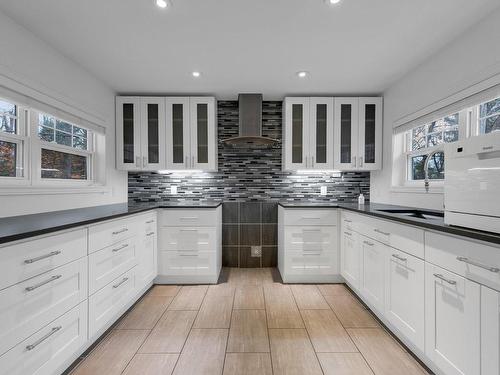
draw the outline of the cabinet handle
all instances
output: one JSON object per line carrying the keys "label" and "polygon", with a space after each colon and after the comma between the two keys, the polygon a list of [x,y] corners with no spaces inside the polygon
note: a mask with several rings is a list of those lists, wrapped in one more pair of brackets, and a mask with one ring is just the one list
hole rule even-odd
{"label": "cabinet handle", "polygon": [[128,244],[124,244],[120,247],[112,249],[112,252],[117,252],[123,249],[128,247],[130,245]]}
{"label": "cabinet handle", "polygon": [[184,257],[198,257],[198,254],[179,254],[179,256]]}
{"label": "cabinet handle", "polygon": [[352,223],[352,220],[345,219],[343,220],[347,223]]}
{"label": "cabinet handle", "polygon": [[319,220],[322,218],[318,217],[312,217],[302,216],[301,219],[314,220]]}
{"label": "cabinet handle", "polygon": [[392,258],[393,257],[401,261],[407,261],[407,258],[404,258],[400,256],[397,254],[392,254]]}
{"label": "cabinet handle", "polygon": [[53,327],[50,332],[45,335],[36,341],[32,344],[26,346],[26,350],[30,351],[34,349],[39,345],[50,337],[57,332],[62,329],[62,326],[56,326],[58,327]]}
{"label": "cabinet handle", "polygon": [[150,236],[155,234],[155,232],[149,232],[151,233],[147,233],[146,236]]}
{"label": "cabinet handle", "polygon": [[135,163],[137,167],[140,167],[140,158],[138,155],[136,158],[136,163]]}
{"label": "cabinet handle", "polygon": [[146,221],[146,224],[154,223],[155,222],[154,218],[153,220]]}
{"label": "cabinet handle", "polygon": [[363,157],[360,157],[359,159],[359,163],[360,165],[358,166],[363,167]]}
{"label": "cabinet handle", "polygon": [[351,233],[344,231],[344,234],[350,236],[352,236],[352,233]]}
{"label": "cabinet handle", "polygon": [[353,156],[352,160],[353,159],[352,165],[353,163],[353,167],[356,167],[357,165],[356,161],[357,162],[356,156]]}
{"label": "cabinet handle", "polygon": [[390,233],[386,232],[384,232],[378,229],[374,229],[374,231],[380,234],[382,234],[386,236],[390,236]]}
{"label": "cabinet handle", "polygon": [[199,218],[197,217],[181,217],[180,220],[196,220]]}
{"label": "cabinet handle", "polygon": [[496,273],[500,272],[500,269],[497,267],[493,267],[485,265],[475,261],[468,259],[470,258],[458,256],[456,259],[462,262],[476,266],[487,270],[491,272]]}
{"label": "cabinet handle", "polygon": [[433,274],[435,277],[448,283],[452,285],[456,285],[457,282],[454,280],[448,279],[443,276],[444,275],[438,274]]}
{"label": "cabinet handle", "polygon": [[146,167],[148,163],[147,159],[148,160],[146,156],[144,156],[143,159],[143,167]]}
{"label": "cabinet handle", "polygon": [[112,232],[113,235],[117,235],[128,231],[128,228],[125,228],[121,229],[122,230]]}
{"label": "cabinet handle", "polygon": [[320,253],[304,253],[301,255],[306,256],[319,256],[322,254]]}
{"label": "cabinet handle", "polygon": [[374,244],[368,241],[363,241],[363,243],[369,246],[374,246]]}
{"label": "cabinet handle", "polygon": [[24,260],[25,265],[26,264],[30,264],[47,258],[55,256],[61,254],[61,251],[54,251],[47,254],[37,257],[29,259]]}
{"label": "cabinet handle", "polygon": [[130,279],[127,277],[126,277],[124,278],[117,284],[113,285],[114,290],[115,289],[119,287],[124,283]]}
{"label": "cabinet handle", "polygon": [[25,288],[25,290],[29,292],[34,290],[40,287],[58,279],[62,277],[62,275],[55,275],[50,278],[35,285],[31,286]]}

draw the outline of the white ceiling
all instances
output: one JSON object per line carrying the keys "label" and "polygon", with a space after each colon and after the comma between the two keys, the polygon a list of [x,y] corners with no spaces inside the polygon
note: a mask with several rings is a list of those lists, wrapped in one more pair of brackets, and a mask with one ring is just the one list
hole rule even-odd
{"label": "white ceiling", "polygon": [[[120,93],[214,94],[220,99],[235,98],[238,92],[263,92],[266,99],[280,99],[286,94],[374,94],[379,93],[500,5],[497,0],[345,0],[338,6],[328,6],[321,0],[172,0],[173,6],[168,11],[157,8],[152,0],[1,0],[0,9]],[[300,70],[310,71],[310,77],[301,80],[294,74]],[[193,70],[201,70],[202,76],[196,80],[190,75]]]}

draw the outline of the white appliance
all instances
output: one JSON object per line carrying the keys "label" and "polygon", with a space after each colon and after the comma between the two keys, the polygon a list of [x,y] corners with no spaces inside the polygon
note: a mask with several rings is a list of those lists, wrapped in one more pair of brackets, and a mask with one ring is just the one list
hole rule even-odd
{"label": "white appliance", "polygon": [[500,131],[490,134],[473,137],[458,142],[447,144],[445,148],[445,188],[444,192],[445,212],[445,223],[465,227],[491,232],[500,233]]}

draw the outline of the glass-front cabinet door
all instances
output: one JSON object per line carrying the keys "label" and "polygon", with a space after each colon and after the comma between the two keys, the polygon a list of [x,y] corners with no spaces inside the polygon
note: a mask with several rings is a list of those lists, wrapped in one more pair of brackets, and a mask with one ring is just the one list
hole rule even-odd
{"label": "glass-front cabinet door", "polygon": [[217,169],[217,143],[216,118],[215,99],[212,97],[190,97],[190,124],[191,132],[190,136],[191,140],[191,159],[188,169],[203,170],[208,171]]}
{"label": "glass-front cabinet door", "polygon": [[166,162],[168,170],[185,170],[190,169],[191,158],[190,153],[191,144],[190,143],[190,102],[189,97],[170,97],[166,99]]}
{"label": "glass-front cabinet door", "polygon": [[332,170],[334,165],[333,160],[333,112],[334,102],[333,98],[329,98],[311,97],[309,104],[310,119],[309,122],[309,154],[310,160],[308,169],[321,170]]}
{"label": "glass-front cabinet door", "polygon": [[116,97],[116,104],[116,165],[117,169],[122,170],[137,170],[142,168],[141,142],[140,105],[140,98],[136,97]]}
{"label": "glass-front cabinet door", "polygon": [[285,98],[285,120],[284,137],[285,143],[283,153],[283,164],[285,170],[301,170],[309,168],[310,163],[309,152],[310,143],[309,138],[309,98]]}
{"label": "glass-front cabinet door", "polygon": [[358,165],[358,106],[359,102],[358,98],[335,98],[335,102],[334,115],[335,119],[334,144],[334,168],[340,170],[352,170],[357,169]]}
{"label": "glass-front cabinet door", "polygon": [[381,149],[382,139],[382,98],[378,97],[367,97],[363,98],[359,98],[359,117],[358,168],[364,170],[376,170],[381,168],[382,148]]}
{"label": "glass-front cabinet door", "polygon": [[165,138],[165,98],[157,97],[143,97],[141,100],[141,151],[142,157],[141,164],[141,170],[150,170],[154,171],[165,168],[165,149],[163,141]]}

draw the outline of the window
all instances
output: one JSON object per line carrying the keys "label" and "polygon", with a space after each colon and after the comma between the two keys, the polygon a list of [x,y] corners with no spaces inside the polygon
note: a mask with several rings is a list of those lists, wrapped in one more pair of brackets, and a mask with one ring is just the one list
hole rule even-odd
{"label": "window", "polygon": [[19,109],[18,105],[12,102],[0,99],[0,180],[22,178],[24,174],[25,145],[26,143],[24,120],[24,113]]}
{"label": "window", "polygon": [[427,159],[432,152],[433,154],[428,166],[429,179],[444,180],[444,152],[441,151],[444,143],[457,141],[459,137],[459,113],[455,113],[423,125],[412,129],[406,134],[407,140],[407,147],[406,151],[408,168],[407,169],[407,180],[412,181],[424,180],[425,176],[424,166]]}
{"label": "window", "polygon": [[478,124],[479,130],[479,134],[485,134],[497,131],[500,131],[500,97],[479,105],[479,119]]}

